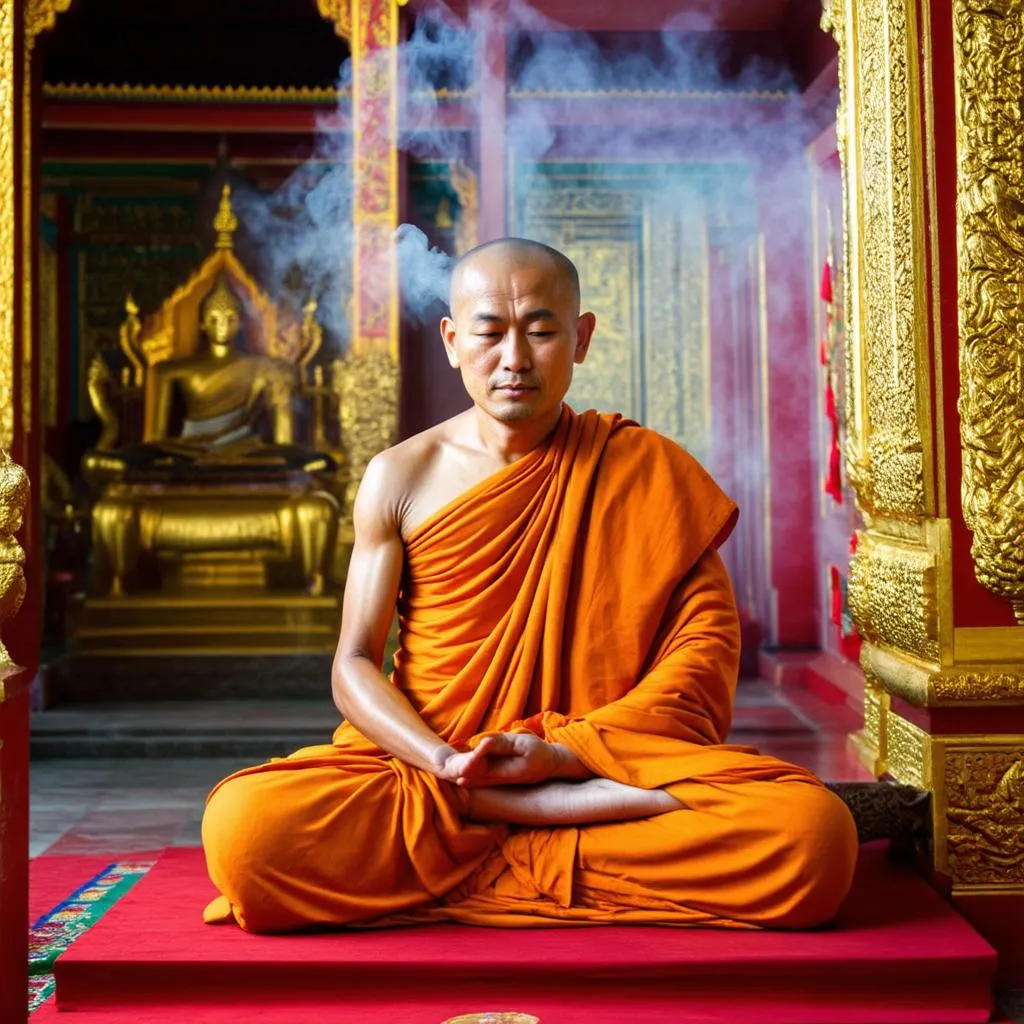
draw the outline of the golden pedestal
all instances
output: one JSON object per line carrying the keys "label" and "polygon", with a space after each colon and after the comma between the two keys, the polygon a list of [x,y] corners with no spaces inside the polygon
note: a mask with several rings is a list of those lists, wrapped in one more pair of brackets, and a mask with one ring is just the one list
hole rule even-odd
{"label": "golden pedestal", "polygon": [[251,654],[305,654],[330,653],[335,649],[340,622],[340,596],[333,594],[314,596],[298,592],[257,593],[227,590],[202,596],[161,593],[137,593],[124,597],[87,598],[76,635],[78,649],[83,653],[112,655]]}

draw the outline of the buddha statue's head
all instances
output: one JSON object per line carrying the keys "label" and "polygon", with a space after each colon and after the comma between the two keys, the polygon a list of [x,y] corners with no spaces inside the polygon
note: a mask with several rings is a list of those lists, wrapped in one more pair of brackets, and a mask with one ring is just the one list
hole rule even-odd
{"label": "buddha statue's head", "polygon": [[241,304],[222,274],[215,287],[204,299],[201,308],[201,324],[214,354],[222,355],[233,348],[241,320]]}

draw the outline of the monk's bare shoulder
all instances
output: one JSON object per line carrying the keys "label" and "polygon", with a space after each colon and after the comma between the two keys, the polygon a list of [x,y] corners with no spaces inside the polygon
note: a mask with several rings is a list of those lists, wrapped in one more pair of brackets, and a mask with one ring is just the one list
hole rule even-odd
{"label": "monk's bare shoulder", "polygon": [[426,518],[423,512],[423,498],[430,481],[435,478],[440,460],[458,432],[464,413],[409,438],[374,456],[368,465],[361,483],[356,503],[356,528],[358,533],[361,522],[404,538],[418,525],[417,519]]}

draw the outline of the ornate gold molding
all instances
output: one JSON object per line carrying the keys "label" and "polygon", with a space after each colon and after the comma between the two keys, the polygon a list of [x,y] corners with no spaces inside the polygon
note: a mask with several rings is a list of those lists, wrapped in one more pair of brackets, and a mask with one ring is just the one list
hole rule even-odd
{"label": "ornate gold molding", "polygon": [[922,203],[922,162],[918,112],[916,10],[909,0],[830,0],[823,13],[822,25],[836,36],[840,51],[840,106],[837,135],[843,168],[847,253],[847,471],[862,510],[870,516],[885,515],[909,521],[923,518],[933,501],[929,464],[923,455],[931,439]]}
{"label": "ornate gold molding", "polygon": [[1024,702],[1024,672],[986,668],[965,669],[959,668],[954,671],[936,673],[930,676],[929,683],[930,703],[960,703],[981,701]]}
{"label": "ornate gold molding", "polygon": [[979,582],[1012,604],[1017,621],[1024,626],[1024,459],[1020,436],[1021,396],[1024,386],[1024,150],[1020,145],[1021,107],[1024,102],[1024,40],[1019,3],[1008,0],[954,0],[954,19],[957,104],[959,303],[960,349],[960,412],[963,472],[962,504],[965,521],[974,534],[972,552]]}
{"label": "ornate gold molding", "polygon": [[335,103],[340,99],[351,98],[351,90],[347,87],[342,89],[299,86],[254,86],[232,85],[228,86],[115,84],[63,83],[43,83],[42,92],[47,99],[72,100],[101,100],[105,101],[203,103],[209,102]]}
{"label": "ornate gold molding", "polygon": [[[20,607],[25,595],[25,582],[23,567],[25,555],[14,536],[22,524],[22,515],[29,496],[29,485],[27,476],[22,468],[12,461],[4,449],[0,447],[0,625],[12,618]],[[11,667],[11,661],[3,642],[0,638],[0,669]],[[2,697],[2,682],[0,682],[0,697]],[[0,20],[0,33],[4,29]]]}
{"label": "ornate gold molding", "polygon": [[914,662],[899,653],[866,642],[862,650],[861,665],[867,677],[888,692],[916,706],[961,705],[998,702],[1007,704],[1024,702],[1024,674],[1017,665],[959,665],[947,667],[936,667]]}

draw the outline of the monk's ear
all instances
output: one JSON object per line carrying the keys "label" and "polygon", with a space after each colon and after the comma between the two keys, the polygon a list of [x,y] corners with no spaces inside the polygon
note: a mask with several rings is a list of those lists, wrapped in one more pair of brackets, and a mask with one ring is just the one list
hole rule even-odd
{"label": "monk's ear", "polygon": [[596,325],[596,316],[591,312],[585,312],[577,319],[576,332],[577,337],[574,358],[574,362],[578,364],[583,362],[587,354]]}
{"label": "monk's ear", "polygon": [[441,320],[440,327],[441,336],[449,363],[454,368],[459,368],[459,363],[457,353],[455,348],[456,326],[454,320],[449,317],[445,317]]}

